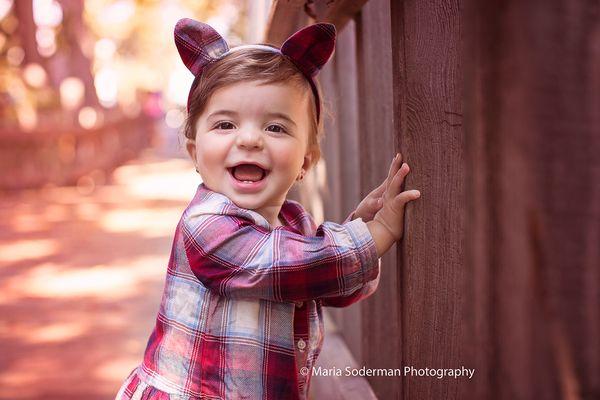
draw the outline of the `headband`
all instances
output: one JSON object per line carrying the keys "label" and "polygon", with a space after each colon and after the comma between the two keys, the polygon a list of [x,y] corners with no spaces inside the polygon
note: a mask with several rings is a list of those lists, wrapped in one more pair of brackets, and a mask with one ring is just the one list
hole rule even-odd
{"label": "headband", "polygon": [[314,79],[323,66],[327,63],[334,51],[336,34],[335,25],[327,23],[319,23],[308,26],[291,35],[283,44],[280,49],[264,45],[248,45],[238,46],[230,49],[225,40],[210,25],[188,18],[178,20],[174,30],[175,43],[181,58],[186,67],[191,71],[195,78],[189,91],[187,103],[187,111],[189,112],[192,93],[197,85],[200,77],[206,66],[218,60],[235,51],[248,48],[258,48],[283,55],[292,62],[308,81],[316,101],[317,122],[320,117],[320,109],[319,94]]}

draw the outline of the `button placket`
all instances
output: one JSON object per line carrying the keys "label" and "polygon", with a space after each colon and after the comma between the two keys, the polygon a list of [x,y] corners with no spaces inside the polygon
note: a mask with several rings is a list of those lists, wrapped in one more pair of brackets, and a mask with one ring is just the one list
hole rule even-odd
{"label": "button placket", "polygon": [[297,343],[298,350],[299,349],[303,353],[306,347],[306,342],[301,338],[300,338]]}

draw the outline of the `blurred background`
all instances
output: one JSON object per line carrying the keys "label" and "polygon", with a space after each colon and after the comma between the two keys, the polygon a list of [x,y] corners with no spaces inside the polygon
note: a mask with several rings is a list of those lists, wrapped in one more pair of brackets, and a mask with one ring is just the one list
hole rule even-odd
{"label": "blurred background", "polygon": [[403,0],[171,0],[0,0],[0,399],[110,399],[141,356],[156,318],[174,227],[200,181],[179,141],[191,75],[179,59],[173,40],[173,28],[178,18],[189,17],[208,22],[231,44],[266,42],[278,45],[297,29],[316,21],[332,22],[337,30],[335,54],[319,74],[325,105],[323,159],[290,196],[301,201],[317,221],[343,221],[364,196],[385,180],[391,159],[399,151],[412,170],[404,185],[423,194],[406,208],[404,237],[383,256],[379,287],[371,297],[346,308],[325,307],[325,340],[317,365],[325,367],[414,368],[475,368],[473,380],[417,377],[312,377],[312,399],[599,399],[600,391],[600,3],[596,0],[411,1]]}
{"label": "blurred background", "polygon": [[185,103],[193,76],[181,62],[173,41],[173,28],[178,18],[191,17],[210,23],[233,45],[258,40],[266,22],[268,2],[237,0],[199,1],[141,0],[0,0],[0,235],[0,399],[111,399],[132,368],[139,363],[154,321],[160,297],[174,229],[183,210],[195,192],[199,178],[180,145],[180,129],[185,117]]}
{"label": "blurred background", "polygon": [[261,33],[261,26],[246,23],[246,1],[115,1],[45,0],[19,1],[1,0],[0,5],[0,42],[2,57],[0,61],[1,163],[5,173],[0,181],[0,188],[6,190],[68,184],[75,184],[83,193],[110,179],[110,169],[138,155],[141,150],[150,146],[173,150],[177,131],[184,118],[183,108],[192,76],[179,59],[173,43],[173,25],[182,16],[198,16],[213,26],[235,46],[243,39],[252,39]]}

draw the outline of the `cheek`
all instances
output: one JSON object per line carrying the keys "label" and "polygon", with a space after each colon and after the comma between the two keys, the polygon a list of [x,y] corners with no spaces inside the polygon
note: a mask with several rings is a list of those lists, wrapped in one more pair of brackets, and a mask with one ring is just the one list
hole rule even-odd
{"label": "cheek", "polygon": [[296,175],[303,163],[304,157],[304,152],[302,146],[297,144],[293,145],[285,146],[281,146],[275,149],[273,156],[279,168],[287,171],[291,174]]}
{"label": "cheek", "polygon": [[222,166],[225,160],[225,153],[219,149],[219,146],[202,146],[197,148],[197,153],[198,163],[202,166],[206,168],[213,168]]}

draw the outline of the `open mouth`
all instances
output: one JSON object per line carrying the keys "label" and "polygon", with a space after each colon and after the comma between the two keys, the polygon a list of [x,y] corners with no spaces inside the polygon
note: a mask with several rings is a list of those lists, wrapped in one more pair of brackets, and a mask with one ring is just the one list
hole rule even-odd
{"label": "open mouth", "polygon": [[237,165],[233,167],[227,168],[232,177],[238,181],[242,183],[250,184],[262,181],[268,174],[270,170],[267,170],[257,165],[253,164],[246,163],[242,163]]}

